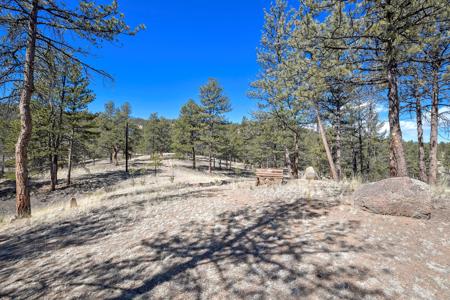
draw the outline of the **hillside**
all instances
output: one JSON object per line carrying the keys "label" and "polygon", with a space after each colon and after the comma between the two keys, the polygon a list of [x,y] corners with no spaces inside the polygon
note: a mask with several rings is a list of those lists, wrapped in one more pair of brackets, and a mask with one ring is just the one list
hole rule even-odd
{"label": "hillside", "polygon": [[6,299],[35,299],[39,298],[94,299],[144,298],[165,299],[283,298],[404,299],[445,299],[450,297],[448,285],[450,248],[450,223],[448,206],[436,209],[430,221],[375,215],[355,209],[349,200],[352,184],[338,184],[326,181],[306,182],[302,180],[291,181],[285,185],[254,187],[254,179],[242,173],[217,172],[210,177],[206,172],[190,170],[188,162],[167,159],[157,177],[150,172],[147,156],[133,159],[134,177],[121,179],[119,170],[103,162],[87,166],[92,177],[88,180],[87,169],[77,170],[75,182],[86,191],[77,193],[78,208],[69,209],[69,200],[76,189],[63,189],[53,193],[37,191],[32,199],[49,199],[35,206],[33,219],[4,224],[0,228],[0,296]]}

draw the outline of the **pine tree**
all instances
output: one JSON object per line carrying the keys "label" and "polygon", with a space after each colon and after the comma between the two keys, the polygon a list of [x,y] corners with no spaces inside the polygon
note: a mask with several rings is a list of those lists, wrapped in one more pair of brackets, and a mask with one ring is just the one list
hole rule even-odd
{"label": "pine tree", "polygon": [[363,84],[375,84],[386,88],[389,107],[390,145],[390,176],[407,176],[407,167],[402,142],[402,135],[400,125],[399,79],[402,73],[402,64],[410,60],[412,56],[420,50],[420,29],[430,23],[445,22],[445,14],[449,6],[443,1],[416,1],[408,2],[392,0],[381,0],[377,1],[361,1],[357,3],[334,2],[330,1],[326,5],[321,1],[308,1],[308,13],[312,16],[322,13],[326,10],[329,14],[325,22],[321,24],[320,30],[311,34],[316,37],[311,39],[311,44],[333,51],[347,51],[348,57],[346,64],[351,64],[356,67],[354,81]]}
{"label": "pine tree", "polygon": [[[430,120],[429,167],[428,182],[433,185],[436,184],[438,175],[438,138],[439,124],[441,117],[439,112],[442,107],[450,104],[449,100],[442,94],[442,90],[448,83],[448,78],[444,78],[448,75],[448,69],[450,58],[450,38],[448,21],[440,20],[441,16],[434,22],[427,25],[423,31],[423,54],[422,61],[426,71],[429,74],[428,79],[428,88],[431,100],[430,115]],[[448,17],[450,10],[448,3],[445,4],[447,15],[442,17]]]}
{"label": "pine tree", "polygon": [[[123,151],[125,156],[125,130],[127,122],[129,122],[131,113],[131,107],[129,103],[124,103],[120,108],[116,108],[114,102],[110,101],[105,104],[105,111],[97,118],[98,126],[100,129],[99,143],[103,148],[103,152],[109,155],[110,163],[114,163],[117,167],[119,163],[119,155],[120,151]],[[137,128],[132,128],[137,126],[131,123],[130,126],[130,132],[135,133],[129,136],[130,144],[136,145],[137,141],[133,136],[139,137],[139,132]]]}
{"label": "pine tree", "polygon": [[[96,46],[102,41],[114,41],[119,34],[134,34],[137,30],[131,30],[124,21],[124,16],[118,10],[117,1],[113,1],[110,5],[97,5],[93,2],[80,1],[78,5],[67,5],[65,1],[44,1],[40,0],[18,1],[0,0],[0,23],[2,36],[2,43],[0,47],[0,54],[2,65],[0,77],[3,83],[15,80],[21,80],[19,109],[20,113],[21,129],[16,148],[16,213],[18,217],[27,217],[31,215],[30,197],[28,183],[27,149],[32,133],[32,124],[30,102],[35,90],[34,85],[35,71],[38,71],[36,63],[37,58],[44,56],[44,52],[50,48],[73,62],[81,63],[80,56],[88,53],[78,47],[74,47],[72,43],[75,36]],[[106,75],[106,73],[95,69],[82,62],[83,66]]]}
{"label": "pine tree", "polygon": [[5,177],[6,162],[13,157],[14,151],[14,142],[17,138],[18,134],[18,123],[17,116],[16,105],[12,103],[0,103],[0,178]]}
{"label": "pine tree", "polygon": [[342,142],[345,129],[349,121],[350,108],[355,100],[355,98],[361,96],[356,93],[355,88],[334,77],[327,77],[326,81],[328,92],[319,104],[324,110],[325,121],[327,121],[331,124],[332,130],[332,137],[331,139],[333,160],[335,165],[338,180],[342,179],[343,175],[342,164]]}
{"label": "pine tree", "polygon": [[32,166],[42,169],[48,169],[50,173],[51,192],[55,190],[58,182],[58,172],[61,162],[60,160],[64,150],[63,146],[65,134],[64,119],[64,114],[67,103],[67,94],[68,78],[70,67],[67,60],[60,56],[56,52],[49,48],[43,57],[39,57],[36,62],[40,71],[36,73],[35,84],[35,91],[33,99],[33,107],[35,111],[33,123],[34,130],[32,131],[31,142],[33,150],[31,152],[31,160]]}
{"label": "pine tree", "polygon": [[[292,72],[290,68],[286,68],[293,50],[290,41],[292,33],[294,27],[292,11],[288,9],[287,2],[283,0],[277,0],[264,15],[265,21],[263,28],[260,49],[258,47],[257,58],[260,69],[257,80],[251,84],[253,89],[250,93],[250,96],[258,100],[260,109],[271,114],[277,120],[277,124],[284,130],[290,131],[292,139],[292,143],[289,142],[284,145],[285,154],[289,161],[289,165],[290,171],[293,177],[298,178],[299,154],[299,149],[301,126],[305,124],[305,109],[303,103],[299,101],[295,96],[292,87],[287,81],[287,77],[291,77]],[[288,147],[288,144],[292,144],[292,147]]]}
{"label": "pine tree", "polygon": [[144,137],[143,141],[144,145],[144,151],[149,154],[157,153],[161,154],[165,152],[169,152],[171,150],[172,122],[162,117],[158,117],[157,113],[152,113],[149,119],[144,126]]}
{"label": "pine tree", "polygon": [[228,98],[223,93],[223,89],[219,84],[217,80],[210,78],[206,84],[200,88],[200,99],[203,113],[202,122],[205,126],[202,135],[202,141],[207,147],[209,162],[209,173],[212,173],[212,165],[213,155],[215,154],[220,141],[220,137],[223,132],[223,127],[225,120],[225,113],[231,111],[231,106]]}
{"label": "pine tree", "polygon": [[173,147],[176,152],[180,154],[191,153],[192,163],[193,170],[196,168],[196,155],[198,146],[200,142],[200,137],[202,130],[203,125],[202,120],[203,116],[201,107],[198,105],[191,99],[185,104],[181,108],[179,117],[175,123],[173,135]]}
{"label": "pine tree", "polygon": [[67,155],[68,173],[69,184],[74,150],[74,145],[79,149],[82,144],[92,140],[93,120],[95,116],[87,112],[87,104],[93,101],[94,96],[88,88],[89,82],[81,73],[82,69],[80,65],[71,65],[69,61],[54,56],[55,52],[49,51],[44,59],[37,62],[47,65],[46,73],[39,73],[36,79],[36,91],[32,103],[34,112],[32,136],[31,140],[32,148],[30,155],[31,166],[39,170],[50,170],[51,190],[55,191],[58,181],[58,171],[65,161],[64,157]]}
{"label": "pine tree", "polygon": [[[426,76],[422,68],[422,64],[412,61],[406,67],[404,77],[402,81],[404,88],[400,90],[401,96],[404,100],[404,105],[403,110],[407,113],[414,113],[416,118],[417,132],[417,156],[416,160],[412,160],[412,165],[418,169],[418,177],[421,181],[428,182],[427,170],[425,162],[425,154],[424,139],[423,135],[424,131],[423,127],[427,88],[425,83],[426,81]],[[418,55],[416,59],[421,59]]]}
{"label": "pine tree", "polygon": [[223,141],[222,146],[220,151],[221,155],[220,156],[225,162],[227,170],[232,168],[232,162],[242,158],[243,152],[243,137],[241,128],[240,124],[234,124],[232,123],[225,126],[225,133],[223,137]]}
{"label": "pine tree", "polygon": [[77,159],[80,149],[88,149],[88,143],[92,143],[95,138],[98,137],[98,133],[95,122],[94,123],[96,116],[88,111],[88,106],[96,97],[88,87],[89,83],[88,79],[82,75],[82,71],[80,66],[74,65],[70,70],[68,79],[69,83],[67,90],[67,103],[65,111],[65,114],[67,126],[68,151],[67,166],[67,185],[71,185],[71,173],[74,159]]}

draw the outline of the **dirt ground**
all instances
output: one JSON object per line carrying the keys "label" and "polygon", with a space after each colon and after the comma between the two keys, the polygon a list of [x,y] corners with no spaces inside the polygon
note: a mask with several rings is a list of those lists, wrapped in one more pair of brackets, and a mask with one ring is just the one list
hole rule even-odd
{"label": "dirt ground", "polygon": [[[188,170],[188,162],[170,161],[156,177],[147,169],[137,172],[135,176],[93,184],[83,193],[72,187],[52,193],[42,191],[35,194],[37,208],[31,220],[6,223],[0,226],[0,298],[8,299],[298,299],[450,299],[450,211],[445,207],[437,208],[430,221],[370,214],[353,207],[349,198],[352,186],[327,182],[290,181],[287,185],[255,187],[253,179],[234,172],[218,172],[210,177],[203,171]],[[70,210],[67,205],[72,190],[77,192],[78,208]],[[98,168],[92,171],[92,178],[115,171]],[[80,171],[74,183],[83,186],[87,175]]]}

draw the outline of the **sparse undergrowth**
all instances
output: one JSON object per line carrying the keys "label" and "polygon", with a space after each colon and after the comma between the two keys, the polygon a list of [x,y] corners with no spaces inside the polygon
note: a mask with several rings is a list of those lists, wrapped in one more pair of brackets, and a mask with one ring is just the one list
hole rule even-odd
{"label": "sparse undergrowth", "polygon": [[162,169],[158,176],[151,174],[131,177],[78,198],[79,208],[69,210],[67,201],[37,210],[32,219],[8,224],[0,228],[0,297],[19,299],[32,298],[108,298],[113,299],[130,298],[181,299],[270,298],[421,299],[444,299],[450,297],[448,286],[450,247],[450,221],[437,219],[427,221],[376,215],[360,211],[349,204],[348,197],[354,186],[351,182],[338,183],[323,181],[291,181],[284,185],[255,187],[253,179],[230,177],[218,173],[211,177],[202,172],[190,170],[181,164],[175,168],[173,183],[168,169]]}

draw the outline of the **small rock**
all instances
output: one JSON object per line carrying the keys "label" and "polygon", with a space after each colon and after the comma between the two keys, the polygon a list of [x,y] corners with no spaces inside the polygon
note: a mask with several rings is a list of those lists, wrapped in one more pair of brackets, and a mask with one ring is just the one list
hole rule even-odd
{"label": "small rock", "polygon": [[70,203],[70,208],[74,208],[78,207],[77,203],[76,198],[72,197],[74,198],[71,198]]}
{"label": "small rock", "polygon": [[317,180],[318,178],[318,176],[316,172],[313,167],[309,166],[311,167],[307,167],[304,173],[304,179],[309,180]]}

